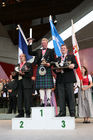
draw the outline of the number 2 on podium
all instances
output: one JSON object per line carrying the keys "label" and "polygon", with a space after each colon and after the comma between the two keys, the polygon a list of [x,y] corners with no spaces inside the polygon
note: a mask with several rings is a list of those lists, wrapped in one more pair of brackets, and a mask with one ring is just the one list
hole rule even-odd
{"label": "number 2 on podium", "polygon": [[41,108],[40,113],[41,113],[41,117],[43,117],[43,110]]}
{"label": "number 2 on podium", "polygon": [[24,128],[24,125],[23,127],[24,122],[22,121],[20,121],[20,128]]}

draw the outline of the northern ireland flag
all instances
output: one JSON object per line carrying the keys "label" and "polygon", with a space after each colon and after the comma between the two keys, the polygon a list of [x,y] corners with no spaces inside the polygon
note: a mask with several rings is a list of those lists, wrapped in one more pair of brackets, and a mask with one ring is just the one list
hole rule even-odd
{"label": "northern ireland flag", "polygon": [[73,49],[73,53],[75,56],[75,58],[78,64],[78,68],[76,69],[76,73],[77,83],[79,87],[80,85],[80,80],[82,80],[81,66],[80,62],[79,53],[79,48],[76,38],[73,25],[73,20],[71,20],[72,24],[72,41]]}

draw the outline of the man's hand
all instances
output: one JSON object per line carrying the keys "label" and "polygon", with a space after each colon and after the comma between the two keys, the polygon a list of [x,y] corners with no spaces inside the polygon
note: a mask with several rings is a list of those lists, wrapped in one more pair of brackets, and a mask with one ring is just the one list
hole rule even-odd
{"label": "man's hand", "polygon": [[46,63],[46,66],[49,67],[50,67],[50,63]]}
{"label": "man's hand", "polygon": [[50,67],[50,63],[46,63],[42,65],[45,65],[43,66]]}
{"label": "man's hand", "polygon": [[18,73],[21,75],[25,75],[25,73],[21,71]]}
{"label": "man's hand", "polygon": [[33,40],[31,39],[29,39],[28,42],[29,45],[32,44]]}
{"label": "man's hand", "polygon": [[57,69],[56,72],[61,72],[63,70],[61,69]]}
{"label": "man's hand", "polygon": [[12,89],[9,89],[8,92],[11,93],[12,91]]}
{"label": "man's hand", "polygon": [[35,81],[36,79],[37,78],[33,76],[31,79]]}
{"label": "man's hand", "polygon": [[69,69],[74,69],[75,65],[74,64],[70,64],[69,67]]}
{"label": "man's hand", "polygon": [[83,87],[82,90],[84,91],[88,89],[88,87]]}

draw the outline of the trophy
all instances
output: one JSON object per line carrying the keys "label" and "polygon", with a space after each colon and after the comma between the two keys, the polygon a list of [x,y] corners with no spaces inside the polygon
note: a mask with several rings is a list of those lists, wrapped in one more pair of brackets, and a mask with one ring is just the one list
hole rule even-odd
{"label": "trophy", "polygon": [[26,63],[22,66],[21,71],[21,72],[25,73],[30,71],[30,67],[28,67]]}
{"label": "trophy", "polygon": [[61,63],[55,62],[55,66],[57,66],[52,69],[55,70],[61,70],[61,73],[64,73],[64,69],[70,68],[69,67],[69,66],[71,63],[71,61],[66,61],[68,60],[64,61],[59,62]]}
{"label": "trophy", "polygon": [[20,70],[20,65],[18,64],[16,65],[14,70],[17,72],[21,71]]}
{"label": "trophy", "polygon": [[28,67],[26,63],[25,63],[22,67],[21,69],[19,64],[15,66],[15,71],[19,73],[20,71],[26,73],[24,72],[29,72],[30,71],[30,67]]}
{"label": "trophy", "polygon": [[44,65],[46,65],[47,62],[46,61],[44,58],[44,57],[40,60],[42,61],[39,69],[39,73],[42,77],[43,76],[46,74],[46,69]]}

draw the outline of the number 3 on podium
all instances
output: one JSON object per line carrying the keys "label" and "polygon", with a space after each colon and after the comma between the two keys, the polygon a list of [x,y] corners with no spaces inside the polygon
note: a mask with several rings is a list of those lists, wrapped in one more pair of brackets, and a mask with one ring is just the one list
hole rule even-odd
{"label": "number 3 on podium", "polygon": [[62,122],[62,127],[65,128],[66,126],[65,121],[64,120],[60,121]]}

